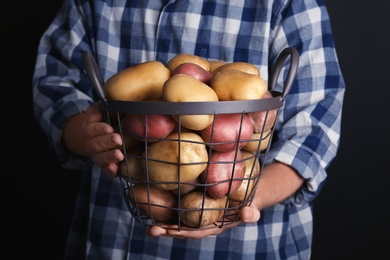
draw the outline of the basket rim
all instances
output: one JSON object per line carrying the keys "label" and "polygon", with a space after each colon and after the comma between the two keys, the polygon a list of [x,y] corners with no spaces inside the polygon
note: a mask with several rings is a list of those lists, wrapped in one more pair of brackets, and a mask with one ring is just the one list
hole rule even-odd
{"label": "basket rim", "polygon": [[280,92],[272,91],[273,97],[272,98],[248,100],[224,101],[196,102],[178,102],[144,101],[132,101],[110,100],[105,100],[108,102],[101,102],[103,110],[110,112],[124,113],[143,114],[179,115],[191,115],[214,114],[248,113],[253,112],[258,112],[276,109],[278,109],[283,106],[283,100]]}

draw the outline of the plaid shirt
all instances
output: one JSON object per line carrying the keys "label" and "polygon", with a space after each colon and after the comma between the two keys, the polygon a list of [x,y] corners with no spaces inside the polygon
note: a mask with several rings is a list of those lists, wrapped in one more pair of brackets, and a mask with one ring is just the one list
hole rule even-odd
{"label": "plaid shirt", "polygon": [[[65,259],[74,259],[310,259],[312,244],[312,202],[319,193],[326,179],[326,168],[336,155],[339,143],[342,103],[345,89],[337,58],[328,14],[322,0],[275,0],[187,1],[177,0],[109,1],[65,0],[63,5],[41,39],[33,79],[33,98],[34,114],[63,166],[72,169],[85,169],[76,206],[73,224],[70,231]],[[84,72],[81,56],[82,51],[91,51],[96,58],[105,80],[122,69],[149,60],[157,60],[165,63],[178,53],[190,53],[209,59],[249,62],[259,67],[262,77],[267,81],[278,54],[285,48],[290,46],[296,48],[300,55],[299,67],[296,79],[277,120],[273,144],[267,157],[267,161],[276,160],[293,166],[305,180],[305,185],[291,197],[274,206],[262,210],[260,220],[255,224],[242,224],[219,235],[198,240],[183,240],[164,237],[152,238],[145,235],[145,229],[132,218],[122,196],[122,187],[118,179],[108,179],[90,160],[70,153],[66,150],[61,141],[63,127],[69,117],[81,112],[97,100],[89,80]],[[283,76],[279,76],[277,90],[282,90]],[[283,69],[280,75],[287,75]]]}

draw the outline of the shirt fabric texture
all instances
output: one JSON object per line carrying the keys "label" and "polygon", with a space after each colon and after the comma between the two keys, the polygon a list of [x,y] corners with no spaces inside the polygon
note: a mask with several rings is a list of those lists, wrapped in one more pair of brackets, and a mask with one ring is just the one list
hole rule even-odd
{"label": "shirt fabric texture", "polygon": [[[65,0],[61,8],[41,39],[33,79],[34,113],[50,144],[64,167],[84,171],[76,204],[74,217],[64,259],[286,259],[310,259],[313,229],[312,203],[319,193],[327,177],[326,169],[336,155],[339,144],[342,103],[345,88],[336,53],[328,13],[322,0],[275,0],[186,1],[160,0],[127,1],[121,0],[112,1]],[[145,228],[133,219],[122,196],[122,186],[118,179],[110,180],[89,159],[72,154],[62,145],[61,138],[64,125],[71,116],[81,112],[98,100],[84,71],[81,55],[83,51],[90,51],[97,61],[104,80],[127,67],[149,60],[157,60],[165,63],[179,53],[190,53],[209,59],[250,62],[258,67],[262,77],[267,81],[277,57],[285,47],[293,47],[298,50],[300,57],[297,76],[280,112],[276,123],[273,144],[267,156],[267,163],[277,160],[292,166],[306,180],[302,188],[285,201],[262,210],[260,220],[254,224],[242,224],[217,236],[197,240],[162,237],[154,238],[145,235]],[[288,65],[280,73],[276,90],[281,92]]]}

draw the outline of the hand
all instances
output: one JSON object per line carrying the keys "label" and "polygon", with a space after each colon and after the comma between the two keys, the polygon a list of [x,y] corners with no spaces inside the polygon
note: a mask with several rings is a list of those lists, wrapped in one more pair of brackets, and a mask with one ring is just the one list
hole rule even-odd
{"label": "hand", "polygon": [[199,230],[177,230],[177,225],[173,225],[168,228],[164,228],[157,226],[149,227],[147,230],[148,235],[153,237],[162,236],[166,236],[176,238],[180,238],[184,239],[187,238],[196,239],[200,239],[209,236],[215,236],[221,234],[225,230],[235,227],[242,223],[253,223],[257,222],[260,218],[260,211],[254,206],[247,206],[242,209],[240,217],[240,221],[235,222],[231,224],[225,225],[221,228],[214,227],[210,228],[206,228]]}
{"label": "hand", "polygon": [[118,162],[124,159],[124,155],[119,148],[122,144],[122,140],[119,133],[115,133],[112,126],[102,121],[103,120],[103,116],[98,104],[97,103],[88,108],[85,112],[74,117],[69,120],[64,129],[64,143],[71,151],[79,155],[91,157],[94,163],[102,169],[104,173],[111,177],[116,177],[118,168]]}
{"label": "hand", "polygon": [[115,133],[112,126],[102,121],[102,113],[97,104],[89,107],[86,111],[86,119],[82,128],[85,132],[87,138],[86,143],[90,152],[93,162],[102,169],[104,173],[111,177],[116,177],[118,168],[117,162],[124,160],[124,156],[122,152],[117,148],[122,144],[122,140],[119,133]]}

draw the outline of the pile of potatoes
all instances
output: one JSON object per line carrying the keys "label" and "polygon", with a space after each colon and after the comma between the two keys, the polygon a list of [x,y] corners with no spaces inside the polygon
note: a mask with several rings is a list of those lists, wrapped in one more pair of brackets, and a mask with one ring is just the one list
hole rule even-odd
{"label": "pile of potatoes", "polygon": [[[118,175],[129,183],[127,191],[128,199],[138,212],[157,223],[179,223],[189,227],[198,228],[213,224],[225,217],[228,209],[238,209],[248,202],[260,173],[259,152],[267,148],[270,140],[271,131],[276,119],[277,110],[230,114],[172,115],[134,113],[121,115],[118,125],[125,145],[120,148],[126,151],[126,159],[119,164]],[[115,74],[104,83],[103,89],[107,99],[124,101],[187,102],[207,102],[260,99],[272,97],[257,67],[249,63],[241,62],[226,62],[215,60],[209,60],[190,54],[179,54],[164,64],[158,61],[148,61],[128,68]]]}

